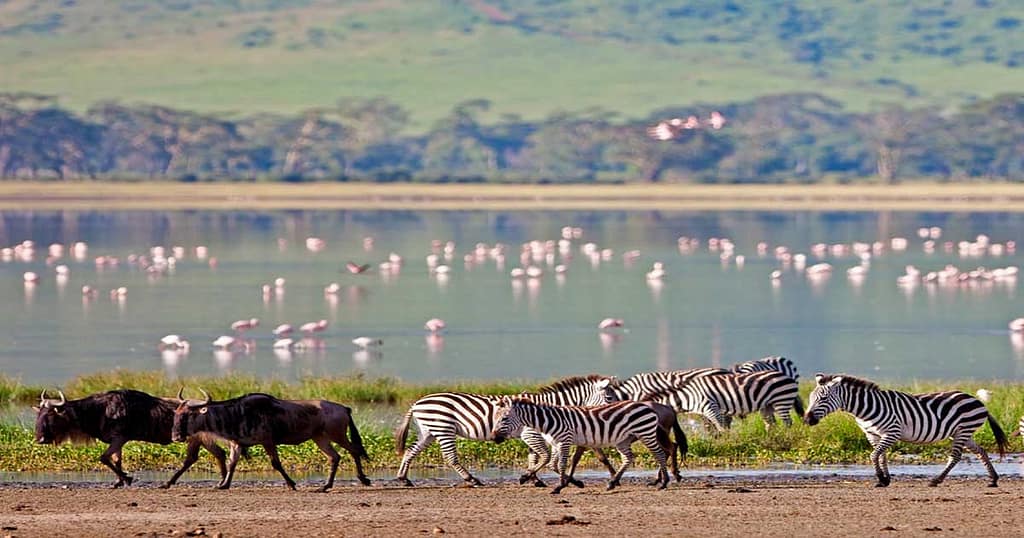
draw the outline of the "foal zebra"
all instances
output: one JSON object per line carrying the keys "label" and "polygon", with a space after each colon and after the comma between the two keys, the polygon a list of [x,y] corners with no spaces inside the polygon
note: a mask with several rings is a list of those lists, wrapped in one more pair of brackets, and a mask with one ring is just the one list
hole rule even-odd
{"label": "foal zebra", "polygon": [[640,398],[672,406],[677,412],[701,414],[708,423],[721,432],[729,428],[728,417],[759,411],[768,425],[774,423],[776,414],[786,425],[791,425],[790,411],[795,409],[798,415],[803,414],[803,406],[798,394],[798,384],[786,375],[773,370],[746,374],[727,374],[697,377],[679,387],[646,394]]}
{"label": "foal zebra", "polygon": [[[480,481],[459,463],[456,447],[456,437],[462,437],[475,440],[488,440],[495,423],[494,415],[498,403],[510,396],[494,396],[451,392],[429,394],[413,403],[396,432],[396,449],[402,460],[395,480],[412,487],[412,483],[407,477],[411,461],[436,439],[441,448],[445,460],[469,485],[482,485]],[[525,393],[520,396],[555,405],[593,405],[604,403],[603,390],[614,378],[596,375],[565,378],[535,393]],[[527,430],[523,432],[523,439],[532,450],[543,450],[540,454],[530,454],[531,464],[539,459],[546,463],[551,459],[541,434]],[[407,450],[405,446],[411,419],[416,419],[419,432],[417,443]]]}
{"label": "foal zebra", "polygon": [[667,434],[659,425],[659,416],[650,406],[640,402],[627,401],[608,404],[596,407],[566,407],[546,405],[529,400],[516,398],[500,404],[491,438],[497,442],[519,434],[529,427],[539,432],[551,443],[558,458],[561,471],[561,483],[551,491],[555,495],[570,483],[566,462],[571,445],[594,447],[614,446],[622,455],[623,463],[606,487],[610,490],[619,485],[623,472],[635,461],[631,446],[633,441],[640,440],[654,456],[659,465],[657,484],[661,490],[667,486],[669,479],[666,467],[667,456],[663,447],[667,442]]}
{"label": "foal zebra", "polygon": [[900,440],[918,443],[930,443],[952,438],[952,448],[946,467],[930,482],[930,486],[938,486],[960,459],[965,446],[980,457],[990,477],[989,487],[996,487],[999,478],[985,450],[974,442],[973,435],[987,420],[993,431],[1001,456],[1005,453],[1007,437],[981,401],[967,393],[956,391],[919,394],[909,394],[892,390],[883,390],[871,381],[844,375],[827,375],[818,373],[815,377],[817,384],[812,392],[804,421],[812,426],[833,411],[841,410],[852,414],[873,448],[871,455],[878,481],[876,487],[887,487],[891,481],[886,454],[887,450]]}
{"label": "foal zebra", "polygon": [[744,362],[733,365],[731,371],[735,373],[750,373],[762,371],[778,371],[786,375],[795,381],[799,381],[799,376],[796,366],[790,359],[780,356],[768,356],[762,358]]}

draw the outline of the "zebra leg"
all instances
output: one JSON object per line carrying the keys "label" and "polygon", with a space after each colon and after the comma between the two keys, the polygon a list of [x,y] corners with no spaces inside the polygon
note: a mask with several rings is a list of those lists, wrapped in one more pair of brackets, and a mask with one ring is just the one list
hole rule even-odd
{"label": "zebra leg", "polygon": [[530,451],[528,458],[528,467],[525,474],[521,475],[519,482],[522,484],[532,480],[536,487],[546,487],[545,483],[537,477],[537,473],[547,465],[551,459],[551,455],[546,442],[542,436],[535,432],[529,433],[525,433],[520,437],[527,445]]}
{"label": "zebra leg", "polygon": [[776,424],[775,409],[772,407],[766,407],[760,411],[765,424],[766,430],[770,430],[772,426]]}
{"label": "zebra leg", "polygon": [[560,477],[560,483],[550,492],[553,494],[559,494],[566,486],[570,484],[569,475],[567,474],[568,468],[568,458],[571,445],[566,442],[559,442],[553,450],[558,456],[558,460],[557,464],[561,470]]}
{"label": "zebra leg", "polygon": [[948,459],[946,467],[934,478],[929,483],[929,487],[936,487],[942,482],[954,466],[961,460],[965,439],[961,437],[963,432],[961,431],[957,437],[953,441],[950,455]]}
{"label": "zebra leg", "polygon": [[[592,449],[596,458],[597,458],[599,462],[603,464],[612,476],[616,471],[616,470],[610,461],[607,455],[600,448],[594,447]],[[578,447],[578,450],[586,450],[582,447]]]}
{"label": "zebra leg", "polygon": [[[656,439],[646,439],[640,439],[655,458],[659,465],[657,477],[654,481],[648,482],[647,486],[658,486],[659,490],[665,489],[670,480],[667,467],[667,462],[668,458],[665,447]],[[674,453],[674,446],[670,451]]]}
{"label": "zebra leg", "polygon": [[635,458],[630,446],[630,442],[627,441],[615,446],[622,456],[623,460],[622,464],[616,474],[609,482],[606,489],[611,490],[620,485],[621,478],[625,471],[633,462]]}
{"label": "zebra leg", "polygon": [[890,485],[891,481],[891,476],[888,470],[886,454],[887,450],[899,440],[899,433],[887,435],[883,437],[873,436],[869,436],[869,440],[874,446],[871,456],[871,460],[874,465],[878,481],[875,487],[886,487]]}
{"label": "zebra leg", "polygon": [[967,448],[979,456],[983,463],[988,473],[990,480],[989,487],[997,487],[999,476],[991,462],[987,452],[971,439],[968,439],[965,444],[966,448]]}
{"label": "zebra leg", "polygon": [[463,466],[459,462],[455,435],[447,436],[438,436],[437,439],[441,449],[443,457],[447,464],[456,471],[469,487],[484,485],[476,478]]}
{"label": "zebra leg", "polygon": [[399,468],[396,480],[409,488],[414,485],[407,477],[411,461],[434,441],[434,435],[424,429],[421,428],[419,438],[416,444],[406,450]]}
{"label": "zebra leg", "polygon": [[[569,483],[574,486],[582,489],[584,486],[583,482],[573,477],[579,461],[587,449],[586,447],[576,446],[571,462],[569,462],[569,467],[566,474],[568,477]],[[593,448],[595,454],[600,454],[607,462],[607,457],[596,448]]]}

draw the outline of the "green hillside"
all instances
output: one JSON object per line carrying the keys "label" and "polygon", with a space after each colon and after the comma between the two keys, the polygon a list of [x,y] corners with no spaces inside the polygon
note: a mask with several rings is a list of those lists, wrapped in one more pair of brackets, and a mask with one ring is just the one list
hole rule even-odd
{"label": "green hillside", "polygon": [[834,98],[855,111],[888,102],[912,106],[935,105],[946,108],[1024,87],[1024,3],[1008,0],[953,0],[922,2],[876,0],[670,1],[638,0],[245,0],[0,0],[0,91],[29,91],[58,95],[62,104],[78,110],[105,99],[155,103],[196,111],[287,112],[334,103],[340,96],[386,96],[410,110],[415,127],[423,129],[450,112],[454,104],[473,98],[491,99],[490,119],[513,113],[535,120],[556,110],[600,107],[629,118],[646,117],[654,108],[695,103],[738,101],[776,92],[816,91]]}

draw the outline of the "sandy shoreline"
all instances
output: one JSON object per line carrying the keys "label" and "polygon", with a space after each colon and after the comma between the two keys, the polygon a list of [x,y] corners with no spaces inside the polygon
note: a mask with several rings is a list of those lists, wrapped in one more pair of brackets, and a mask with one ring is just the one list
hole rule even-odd
{"label": "sandy shoreline", "polygon": [[455,210],[821,210],[844,211],[906,210],[911,211],[1024,211],[1024,184],[958,184],[908,183],[897,185],[680,185],[676,184],[578,185],[404,184],[336,183],[285,184],[281,183],[205,183],[147,182],[143,183],[69,182],[64,183],[7,181],[0,183],[0,210],[168,210],[191,209],[219,210],[272,209],[386,209]]}
{"label": "sandy shoreline", "polygon": [[366,488],[345,483],[325,495],[313,493],[312,484],[302,483],[295,493],[278,484],[246,484],[226,492],[211,489],[209,484],[186,484],[166,491],[142,486],[119,491],[93,487],[0,486],[0,524],[5,535],[20,536],[366,536],[455,535],[670,536],[691,535],[722,536],[841,536],[897,533],[901,536],[931,536],[937,533],[961,535],[1016,535],[1024,523],[1024,512],[1016,509],[1024,498],[1024,482],[1016,478],[1004,480],[999,488],[987,488],[982,480],[958,478],[932,489],[919,479],[895,480],[889,488],[874,488],[871,481],[843,479],[777,482],[748,481],[723,483],[689,480],[660,492],[631,480],[615,491],[604,492],[602,480],[555,496],[542,489],[506,483],[479,488],[424,486],[410,488],[379,484]]}

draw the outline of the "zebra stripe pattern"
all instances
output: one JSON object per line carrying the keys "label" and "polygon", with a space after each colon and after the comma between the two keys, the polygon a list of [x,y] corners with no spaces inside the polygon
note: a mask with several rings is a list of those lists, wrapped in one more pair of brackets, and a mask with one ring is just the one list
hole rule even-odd
{"label": "zebra stripe pattern", "polygon": [[[414,402],[405,415],[396,433],[396,447],[402,459],[396,479],[409,487],[413,484],[407,477],[411,461],[435,440],[440,446],[445,461],[470,485],[481,485],[480,481],[460,464],[456,448],[456,438],[461,437],[476,440],[488,440],[495,424],[494,418],[498,402],[511,397],[447,392],[427,395]],[[518,396],[556,405],[586,405],[603,401],[603,390],[614,378],[603,376],[592,375],[563,379],[535,393],[524,393]],[[536,432],[524,431],[523,439],[531,449],[530,462],[543,461],[542,466],[551,460],[544,438]],[[414,418],[419,431],[417,442],[406,451],[405,447],[409,426]]]}
{"label": "zebra stripe pattern", "polygon": [[844,411],[853,415],[873,448],[871,458],[878,480],[876,487],[887,487],[891,481],[886,454],[887,450],[897,442],[930,443],[952,438],[952,448],[946,467],[929,483],[937,487],[960,460],[965,447],[978,455],[985,466],[990,478],[989,487],[997,486],[998,476],[985,450],[974,442],[973,435],[987,420],[992,429],[1002,456],[1007,442],[1005,434],[981,401],[969,394],[959,391],[913,394],[881,389],[873,382],[851,376],[816,374],[817,384],[811,395],[804,421],[813,426],[833,411]]}
{"label": "zebra stripe pattern", "polygon": [[561,483],[551,491],[557,494],[571,482],[566,471],[570,446],[605,447],[613,446],[623,455],[622,465],[608,484],[609,491],[619,485],[622,475],[635,459],[631,447],[632,441],[639,440],[648,448],[659,464],[658,481],[659,489],[664,489],[669,481],[666,467],[667,455],[663,447],[667,442],[667,436],[659,425],[659,416],[650,406],[640,402],[625,401],[594,407],[565,407],[546,405],[526,399],[513,399],[501,404],[492,437],[497,442],[519,434],[527,428],[536,430],[552,441],[561,471]]}
{"label": "zebra stripe pattern", "polygon": [[803,411],[796,381],[775,370],[745,374],[727,374],[696,377],[680,387],[643,395],[642,399],[659,402],[672,407],[679,412],[701,414],[711,426],[722,432],[730,427],[728,417],[760,411],[767,425],[773,424],[777,415],[786,425],[791,425],[790,411],[796,409],[798,416]]}
{"label": "zebra stripe pattern", "polygon": [[763,371],[777,371],[786,375],[795,381],[799,381],[799,375],[796,366],[790,359],[780,356],[768,356],[758,359],[748,361],[734,365],[731,370],[735,373],[751,373]]}
{"label": "zebra stripe pattern", "polygon": [[647,394],[680,387],[693,378],[732,373],[728,370],[719,368],[696,368],[692,369],[668,371],[646,372],[636,374],[620,382],[612,382],[606,390],[606,402],[629,400],[639,400]]}

